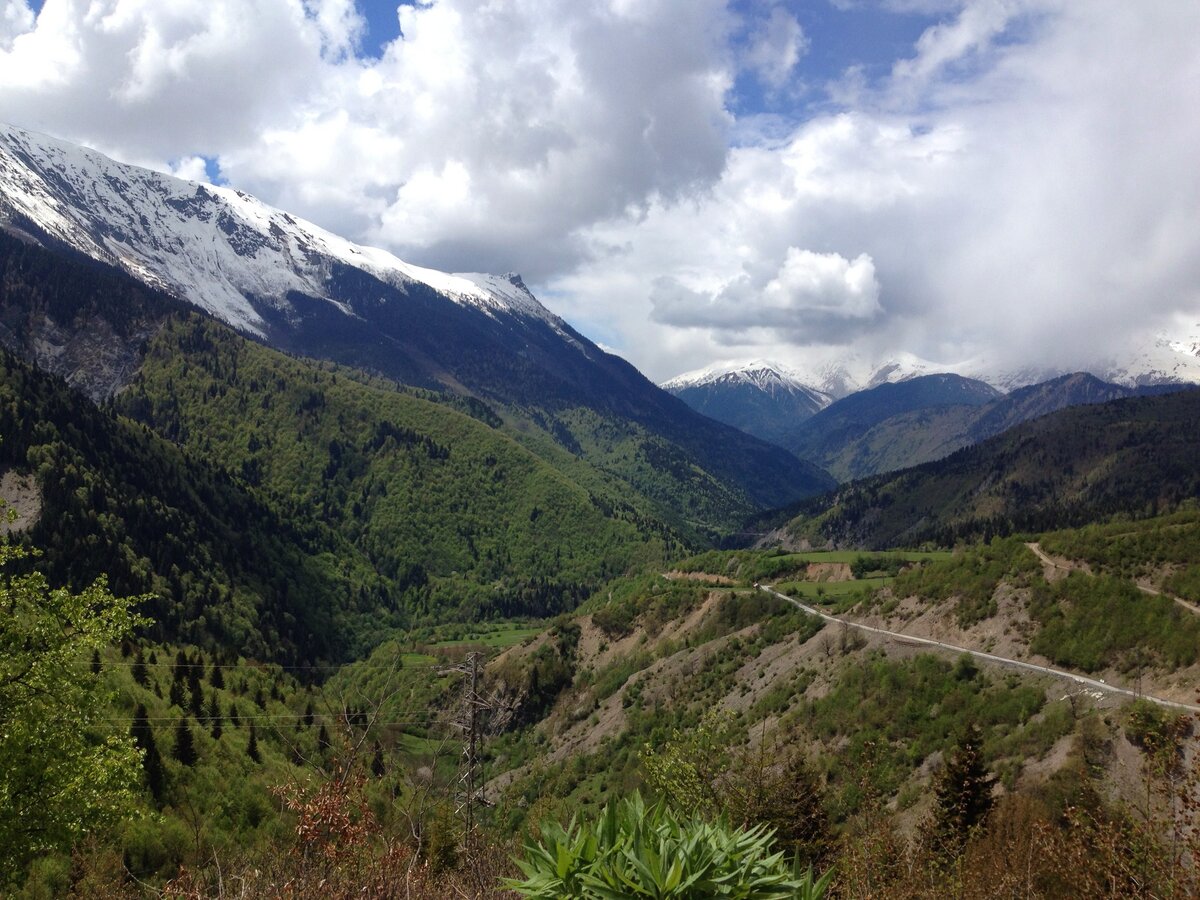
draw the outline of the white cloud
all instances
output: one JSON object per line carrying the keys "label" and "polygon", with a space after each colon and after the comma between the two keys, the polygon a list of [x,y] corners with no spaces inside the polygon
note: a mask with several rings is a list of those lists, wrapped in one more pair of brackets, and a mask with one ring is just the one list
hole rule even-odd
{"label": "white cloud", "polygon": [[[1200,317],[1200,170],[1193,162],[1200,143],[1200,123],[1191,107],[1200,92],[1200,51],[1190,36],[1200,30],[1200,10],[1163,2],[1130,8],[1121,3],[1047,4],[1007,20],[1011,33],[993,29],[994,3],[980,3],[915,47],[915,64],[857,98],[854,110],[810,118],[787,138],[734,149],[720,183],[696,206],[659,205],[635,224],[597,226],[592,239],[611,252],[555,284],[566,313],[587,321],[590,309],[608,303],[604,272],[616,270],[629,306],[607,319],[623,321],[626,353],[660,379],[718,357],[768,356],[801,364],[813,354],[805,334],[783,325],[740,330],[715,317],[698,327],[726,283],[773,266],[789,246],[851,259],[868,253],[878,281],[880,313],[846,329],[817,330],[822,340],[851,342],[865,355],[883,357],[905,350],[948,363],[984,356],[1003,366],[1034,362],[1072,367],[1118,352],[1147,333]],[[669,340],[644,327],[643,303],[661,319],[665,309],[682,309],[683,298],[664,293],[663,275],[695,292],[698,314]],[[962,20],[977,23],[950,37]],[[966,69],[951,61],[971,58]]]}
{"label": "white cloud", "polygon": [[34,22],[34,15],[25,0],[1,0],[0,5],[0,51],[6,51],[11,50],[14,40],[32,29]]}
{"label": "white cloud", "polygon": [[745,56],[745,65],[755,72],[761,81],[774,88],[780,88],[791,76],[797,64],[808,48],[808,40],[796,18],[781,7],[772,7],[768,16],[759,22],[750,36]]}
{"label": "white cloud", "polygon": [[789,246],[778,270],[764,279],[747,272],[723,285],[718,291],[708,294],[688,288],[668,275],[657,279],[650,296],[654,321],[682,328],[713,328],[721,342],[745,341],[757,333],[784,338],[797,345],[836,342],[882,312],[879,303],[880,288],[870,256],[862,253],[852,261],[836,253],[818,253]]}
{"label": "white cloud", "polygon": [[976,355],[1043,361],[1114,349],[1130,332],[1200,319],[1200,121],[1193,108],[1200,91],[1200,7],[1163,0],[1132,4],[1116,0],[884,0],[878,7],[943,15],[895,65],[862,69],[841,80],[828,106],[806,119],[735,120],[732,85],[750,67],[764,88],[803,82],[820,39],[775,3],[747,31],[723,0],[512,0],[503,4],[458,0],[399,7],[403,35],[375,61],[353,55],[364,25],[348,0],[47,0],[35,26],[24,0],[0,0],[0,118],[98,146],[124,158],[199,176],[203,157],[216,158],[230,183],[351,237],[387,246],[418,263],[457,270],[520,270],[555,309],[660,378],[720,357],[769,355],[788,361],[817,352],[813,340],[885,355],[903,349],[946,362]]}
{"label": "white cloud", "polygon": [[198,156],[192,156],[177,161],[169,167],[168,173],[176,177],[196,182],[210,183],[205,160]]}
{"label": "white cloud", "polygon": [[323,73],[325,53],[342,53],[352,33],[353,21],[337,14],[343,0],[325,0],[304,5],[296,0],[57,0],[47,0],[33,29],[0,55],[0,116],[20,124],[88,142],[127,157],[177,158],[199,152],[209,154],[249,140],[274,122],[290,121],[297,105]]}

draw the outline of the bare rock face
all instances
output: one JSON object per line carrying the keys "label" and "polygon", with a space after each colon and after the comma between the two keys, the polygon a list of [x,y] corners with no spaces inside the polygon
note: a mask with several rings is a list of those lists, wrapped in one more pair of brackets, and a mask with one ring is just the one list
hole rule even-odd
{"label": "bare rock face", "polygon": [[118,335],[109,321],[97,315],[77,319],[68,325],[57,322],[45,314],[38,314],[24,321],[19,331],[0,320],[0,344],[17,354],[32,361],[42,370],[58,376],[97,403],[110,399],[132,380],[141,362],[141,349],[162,323],[158,321],[147,321],[136,325],[125,335]]}

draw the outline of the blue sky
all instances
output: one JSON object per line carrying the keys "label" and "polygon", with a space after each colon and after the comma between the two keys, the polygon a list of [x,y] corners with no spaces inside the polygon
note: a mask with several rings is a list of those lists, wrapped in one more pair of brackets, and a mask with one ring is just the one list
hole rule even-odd
{"label": "blue sky", "polygon": [[441,0],[421,7],[371,0],[24,0],[0,0],[0,119],[92,146],[118,158],[200,180],[221,180],[359,242],[381,246],[416,264],[452,271],[518,271],[548,306],[658,379],[720,360],[772,357],[804,369],[840,362],[863,366],[909,353],[948,366],[1074,366],[1124,352],[1131,342],[1200,335],[1200,68],[1200,4],[1160,0],[714,0]]}

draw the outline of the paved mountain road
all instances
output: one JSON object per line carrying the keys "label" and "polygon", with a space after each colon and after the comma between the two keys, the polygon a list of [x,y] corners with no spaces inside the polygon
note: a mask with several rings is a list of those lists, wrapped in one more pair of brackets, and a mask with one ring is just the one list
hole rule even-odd
{"label": "paved mountain road", "polygon": [[935,640],[887,630],[851,621],[827,613],[786,595],[765,584],[755,584],[758,589],[782,599],[803,611],[827,621],[885,637],[904,644],[926,646],[958,654],[965,654],[998,665],[1026,670],[1074,682],[1099,691],[1150,701],[1161,706],[1193,712],[1200,712],[1200,706],[1160,698],[1107,684],[1103,681],[1074,673],[1028,662],[1004,657]]}

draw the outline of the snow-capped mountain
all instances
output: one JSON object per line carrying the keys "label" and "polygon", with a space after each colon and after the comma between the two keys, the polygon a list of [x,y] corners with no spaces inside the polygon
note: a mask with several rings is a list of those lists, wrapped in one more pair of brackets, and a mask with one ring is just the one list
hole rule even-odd
{"label": "snow-capped mountain", "polygon": [[810,417],[834,401],[830,395],[805,383],[799,374],[777,363],[762,360],[718,365],[679,376],[663,384],[662,388],[678,397],[698,412],[769,441],[777,442],[797,423]]}
{"label": "snow-capped mountain", "polygon": [[[280,349],[375,371],[403,383],[464,394],[506,407],[542,428],[574,454],[598,443],[580,429],[603,428],[607,437],[626,435],[648,455],[679,462],[673,471],[688,473],[696,466],[710,474],[734,516],[749,507],[778,505],[832,486],[828,475],[782,450],[698,414],[653,385],[629,363],[600,349],[540,304],[516,275],[448,274],[408,264],[385,251],[357,245],[241,192],[183,180],[112,160],[97,152],[10,126],[0,125],[0,231],[77,261],[91,259],[186,302]],[[83,357],[93,360],[121,342],[92,395],[110,393],[137,369],[137,354],[155,322],[86,323],[60,317],[51,321],[39,311],[38,325],[17,349],[39,362],[70,366]],[[0,340],[13,347],[16,331],[0,322]],[[687,492],[654,484],[668,503]],[[0,311],[20,322],[27,310],[7,309],[0,291]],[[590,416],[570,416],[578,407],[592,411]],[[82,349],[84,331],[96,337]]]}
{"label": "snow-capped mountain", "polygon": [[665,390],[677,395],[684,390],[715,385],[749,385],[771,396],[798,394],[806,396],[819,408],[827,406],[833,399],[828,393],[805,383],[799,373],[781,364],[766,360],[754,360],[749,362],[717,364],[698,370],[680,375],[660,385]]}
{"label": "snow-capped mountain", "polygon": [[193,303],[243,331],[265,337],[272,311],[291,312],[288,296],[293,293],[323,299],[348,317],[356,313],[329,288],[337,265],[353,267],[394,287],[424,284],[457,303],[474,306],[488,313],[508,313],[540,319],[556,328],[562,323],[538,302],[515,275],[451,275],[405,263],[387,251],[357,245],[234,189],[192,182],[116,162],[93,150],[0,124],[0,222],[19,229],[26,221],[51,238]]}

